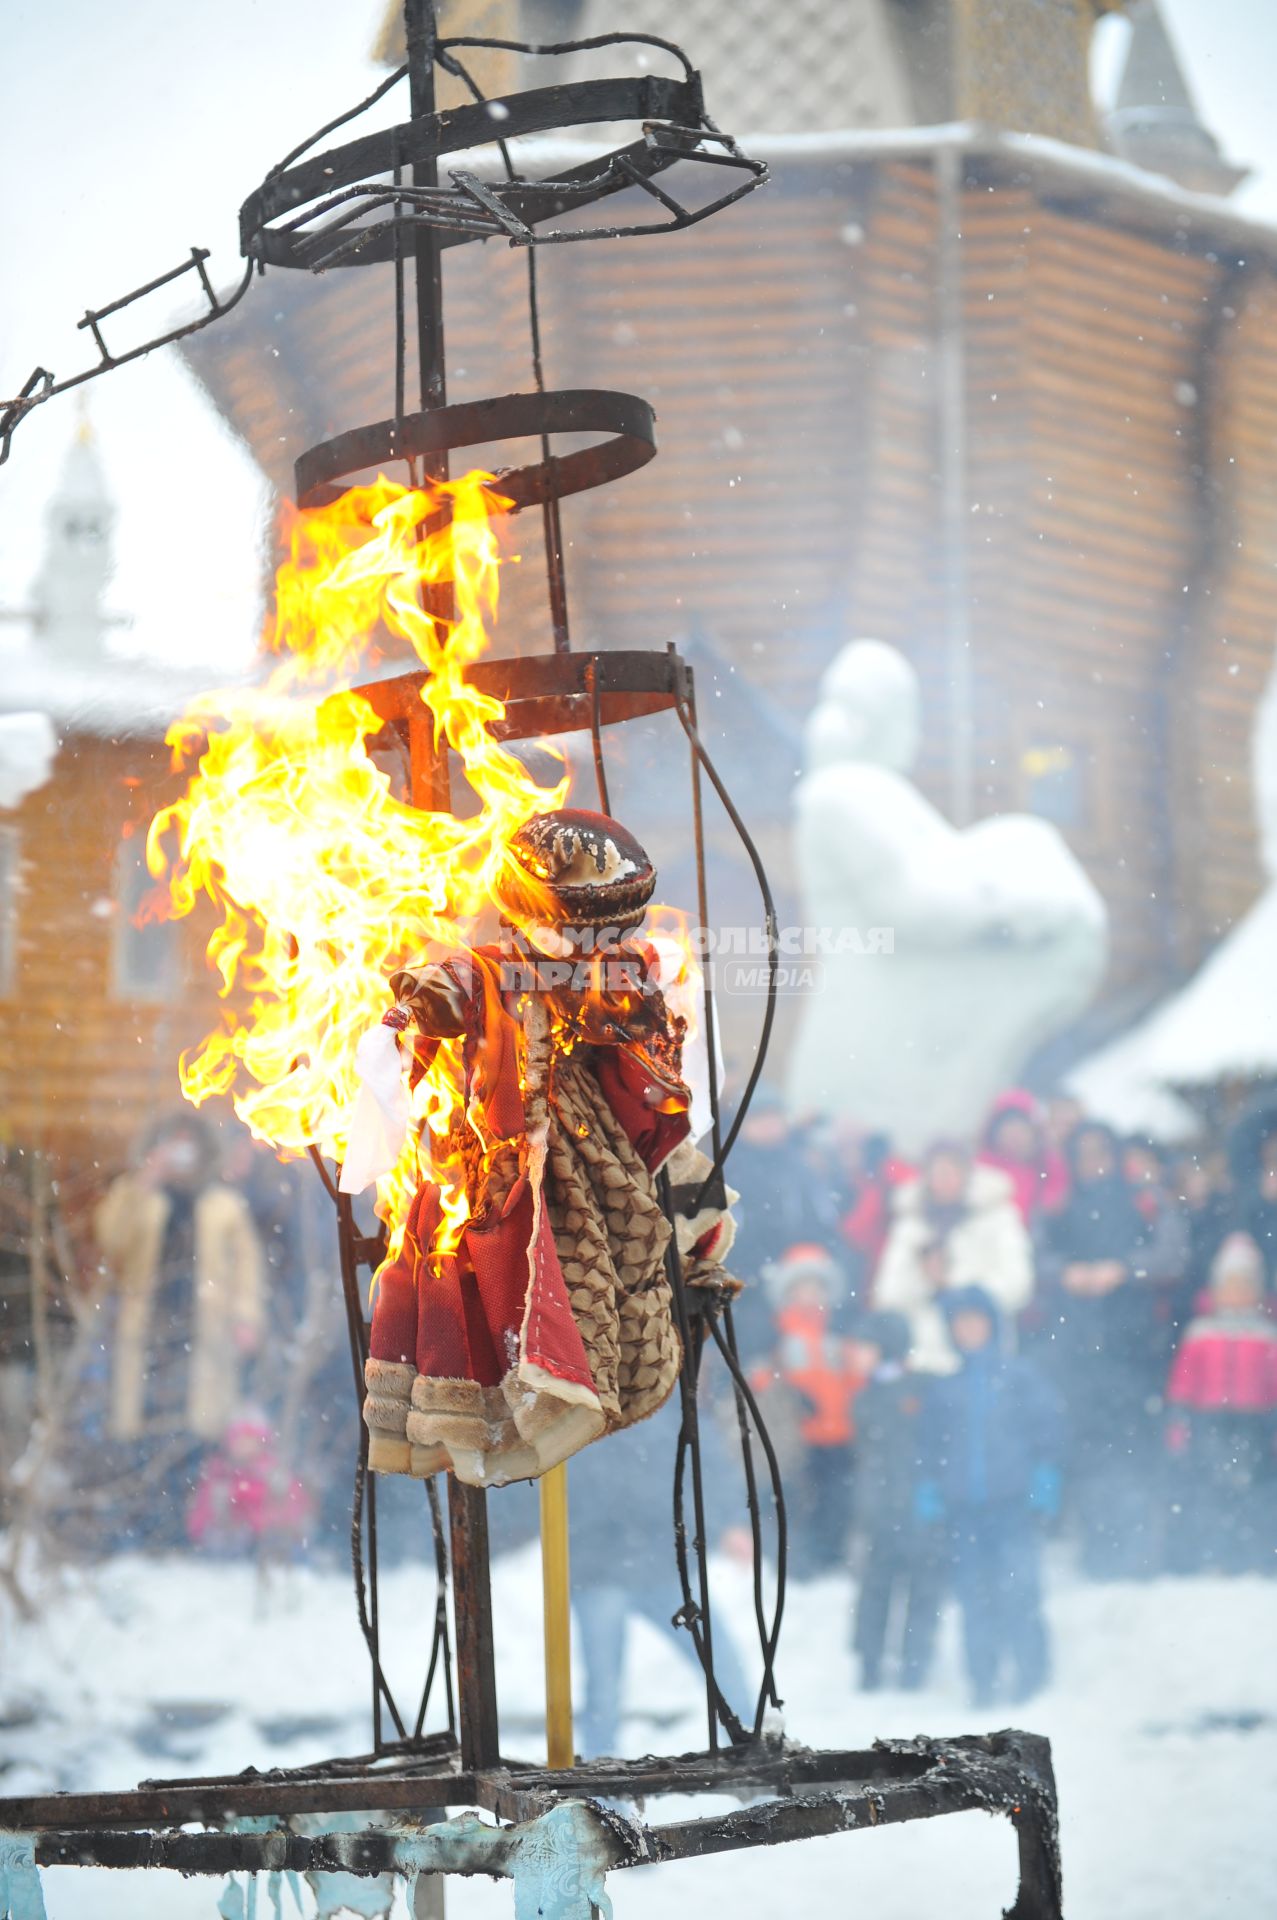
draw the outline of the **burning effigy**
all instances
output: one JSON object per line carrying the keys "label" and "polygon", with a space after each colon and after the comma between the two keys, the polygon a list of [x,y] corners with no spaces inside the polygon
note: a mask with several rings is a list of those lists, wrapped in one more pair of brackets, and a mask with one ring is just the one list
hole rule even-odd
{"label": "burning effigy", "polygon": [[[656,1192],[655,1175],[669,1162],[687,1182],[709,1166],[689,1143],[689,1094],[680,1074],[685,1020],[665,1004],[655,950],[624,937],[641,920],[656,879],[645,851],[624,828],[600,814],[557,809],[528,820],[508,842],[509,864],[495,884],[509,938],[395,975],[397,1006],[387,1020],[418,1029],[413,1054],[426,1059],[447,1039],[463,1045],[465,1101],[452,1109],[448,1161],[465,1167],[465,1208],[459,1235],[445,1219],[440,1186],[427,1177],[411,1204],[401,1253],[379,1273],[367,1370],[370,1465],[424,1476],[445,1467],[474,1484],[537,1476],[598,1435],[655,1413],[674,1387],[681,1361],[666,1258],[672,1229]],[[730,1218],[712,1210],[679,1225],[690,1282],[725,1287],[721,1258],[730,1242]]]}
{"label": "burning effigy", "polygon": [[[389,1251],[374,1281],[364,1414],[373,1469],[427,1476],[444,1469],[475,1486],[536,1477],[590,1441],[658,1410],[675,1386],[683,1354],[673,1308],[671,1262],[686,1283],[729,1294],[735,1287],[721,1264],[733,1231],[726,1207],[699,1204],[709,1161],[693,1144],[683,1060],[696,962],[642,936],[657,877],[640,842],[607,815],[567,807],[569,778],[544,787],[493,735],[503,704],[466,682],[465,670],[485,650],[498,605],[500,495],[488,475],[475,475],[414,490],[381,479],[324,508],[292,512],[268,638],[279,660],[264,687],[204,699],[169,736],[186,792],[153,821],[147,857],[174,915],[208,898],[222,914],[209,948],[227,1005],[221,1025],[180,1061],[182,1091],[195,1103],[225,1093],[255,1135],[286,1155],[315,1148],[341,1165],[341,1188],[354,1194],[374,1180]],[[414,647],[436,745],[455,754],[479,808],[462,816],[402,800],[373,750],[383,722],[364,695],[339,683],[367,670],[389,635]],[[448,588],[453,617],[426,610]],[[681,1215],[657,1187],[661,1178],[688,1208]]]}

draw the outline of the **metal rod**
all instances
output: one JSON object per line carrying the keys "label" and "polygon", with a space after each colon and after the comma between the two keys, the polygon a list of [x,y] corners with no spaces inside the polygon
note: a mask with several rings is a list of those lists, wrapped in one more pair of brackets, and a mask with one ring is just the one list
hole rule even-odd
{"label": "metal rod", "polygon": [[84,318],[76,323],[79,330],[87,328],[93,331],[104,354],[106,350],[97,334],[96,323],[186,274],[194,267],[198,270],[211,304],[216,305],[217,296],[212,288],[202,263],[209,258],[209,249],[192,248],[190,258],[178,266],[98,309],[87,310]]}
{"label": "metal rod", "polygon": [[[766,1706],[780,1707],[774,1669],[785,1583],[786,1529],[783,1493],[769,1436],[758,1415],[757,1404],[740,1369],[730,1307],[725,1312],[726,1342],[713,1320],[709,1328],[732,1374],[751,1528],[752,1578],[755,1618],[763,1664],[763,1677],[755,1710],[754,1733],[761,1732]],[[773,1490],[777,1511],[778,1557],[777,1602],[772,1622],[768,1624],[763,1591],[761,1516],[750,1419],[752,1409],[772,1472]],[[700,760],[696,742],[697,717],[693,676],[688,668],[686,702],[693,729],[689,739],[698,912],[702,929],[707,929],[709,917]],[[704,981],[704,1011],[714,1164],[721,1166],[723,1157],[717,1071],[715,1010],[711,972],[707,960]]]}
{"label": "metal rod", "polygon": [[[748,1500],[753,1540],[755,1612],[764,1667],[763,1679],[757,1704],[754,1731],[761,1733],[766,1704],[779,1708],[782,1703],[776,1687],[774,1667],[784,1610],[787,1572],[788,1524],[781,1473],[775,1450],[755,1396],[739,1360],[730,1307],[724,1313],[725,1331],[712,1319],[709,1329],[733,1380],[746,1469]],[[776,1512],[777,1548],[776,1596],[770,1625],[766,1622],[761,1580],[761,1539],[760,1512],[748,1423],[751,1418],[759,1437],[768,1466]]]}
{"label": "metal rod", "polygon": [[[416,325],[421,409],[426,412],[445,406],[447,397],[441,256],[438,231],[427,224],[414,227]],[[436,111],[435,68],[437,29],[434,0],[403,0],[411,116],[414,122]],[[454,619],[454,597],[451,582],[441,581],[423,587],[423,607],[428,616],[446,630]],[[422,473],[425,481],[446,482],[450,474],[447,450],[435,448],[422,456]],[[432,154],[413,160],[413,187],[428,190],[438,187],[437,156]],[[424,539],[440,525],[437,519],[422,529]],[[445,794],[435,799],[435,806],[448,807]],[[443,755],[444,777],[446,784],[446,759]]]}
{"label": "metal rod", "polygon": [[[543,533],[554,648],[557,653],[570,652],[571,644],[559,495],[556,486],[556,468],[548,434],[542,434],[542,460],[546,470],[549,490],[543,505]],[[528,306],[534,379],[538,391],[545,392],[536,254],[530,247],[527,256]]]}
{"label": "metal rod", "polygon": [[685,698],[675,695],[675,710],[693,749],[729,817],[754,870],[763,903],[768,949],[768,984],[766,1005],[755,1058],[732,1124],[713,1167],[701,1185],[692,1209],[695,1213],[721,1177],[723,1165],[730,1154],[763,1070],[775,1016],[779,946],[778,921],[767,875],[757,848],[701,740]]}
{"label": "metal rod", "polygon": [[[416,231],[414,246],[417,276],[416,297],[421,406],[426,411],[446,403],[441,258],[437,235],[424,226]],[[437,30],[433,0],[405,0],[404,10],[411,116],[416,121],[436,112],[435,61]],[[420,190],[438,188],[437,159],[432,155],[413,160],[413,185]],[[426,470],[432,478],[447,479],[447,454],[430,455]]]}
{"label": "metal rod", "polygon": [[[356,1473],[351,1532],[352,1562],[358,1618],[371,1661],[374,1746],[381,1747],[381,1704],[383,1699],[401,1739],[407,1737],[407,1730],[397,1708],[380,1663],[375,1540],[375,1508],[369,1500],[371,1475],[367,1466],[368,1434],[362,1413],[368,1335],[360,1298],[354,1243],[357,1238],[350,1196],[338,1193],[338,1224],[340,1267],[347,1316],[359,1426],[359,1457]],[[370,1555],[368,1573],[372,1609],[365,1586],[362,1518],[366,1510],[370,1513]]]}
{"label": "metal rod", "polygon": [[682,1348],[682,1364],[679,1377],[682,1419],[675,1465],[675,1506],[676,1546],[680,1563],[685,1563],[685,1531],[682,1524],[682,1469],[685,1452],[691,1452],[694,1532],[692,1543],[697,1565],[699,1625],[689,1617],[688,1624],[705,1674],[708,1742],[711,1752],[718,1747],[719,1701],[713,1666],[712,1618],[708,1574],[704,1494],[697,1405],[700,1346],[692,1328],[677,1245],[676,1222],[668,1171],[663,1168],[656,1179],[660,1200],[671,1230],[666,1250],[666,1265]]}
{"label": "metal rod", "polygon": [[[379,1579],[376,1502],[376,1476],[366,1468],[363,1489],[367,1522],[366,1531],[369,1580],[369,1620],[373,1670],[372,1706],[373,1710],[373,1751],[380,1752],[383,1746],[383,1737],[380,1653]],[[406,1730],[397,1712],[394,1716],[400,1738],[406,1737]],[[367,1448],[367,1438],[361,1434],[361,1445]]]}
{"label": "metal rod", "polygon": [[591,740],[597,792],[600,810],[606,815],[610,815],[611,809],[601,730],[601,690],[599,682],[597,658],[590,658],[586,670],[587,685],[590,697]]}
{"label": "metal rod", "polygon": [[[554,652],[571,652],[570,629],[557,471],[548,433],[541,433],[542,462],[547,476],[547,494],[542,504],[543,533]],[[527,259],[527,293],[532,367],[536,390],[545,393],[545,384],[536,257],[530,246]],[[470,175],[454,172],[451,179],[462,184],[512,232],[517,226],[530,243],[536,236],[511,216],[494,194]],[[487,98],[467,68],[455,55],[444,53],[444,64],[461,80],[478,104]],[[499,139],[497,145],[508,180],[513,184],[516,174],[508,142]],[[596,750],[596,769],[600,761]]]}
{"label": "metal rod", "polygon": [[[712,1157],[716,1165],[722,1165],[722,1148],[717,1059],[717,1031],[712,979],[712,963],[706,954],[703,977],[703,1011],[707,1060],[707,1082],[711,1119]],[[703,937],[707,933],[709,924],[708,891],[704,835],[703,799],[700,762],[694,736],[688,736],[693,807],[693,832],[697,889],[697,908]],[[699,731],[692,671],[689,666],[686,670],[687,688],[686,702],[693,729]]]}
{"label": "metal rod", "polygon": [[562,1462],[541,1477],[539,1484],[543,1596],[547,1764],[552,1769],[569,1768],[575,1763],[571,1682],[570,1563],[567,1463]]}
{"label": "metal rod", "polygon": [[[397,427],[401,433],[406,406],[405,391],[405,356],[406,322],[403,246],[402,228],[396,223],[394,254],[395,344],[395,364],[394,368],[395,396],[394,413]],[[393,176],[396,189],[402,184],[402,169],[396,140],[395,153],[395,164]],[[394,204],[397,217],[400,211],[400,202],[397,197]]]}

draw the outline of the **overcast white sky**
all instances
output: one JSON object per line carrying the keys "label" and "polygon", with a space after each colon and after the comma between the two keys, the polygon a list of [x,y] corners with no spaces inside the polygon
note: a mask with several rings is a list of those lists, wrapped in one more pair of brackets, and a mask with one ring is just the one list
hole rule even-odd
{"label": "overcast white sky", "polygon": [[[382,0],[218,0],[217,6],[191,7],[164,0],[6,0],[0,40],[6,81],[0,119],[0,396],[15,392],[37,362],[61,375],[86,364],[85,335],[75,331],[75,317],[179,262],[191,244],[209,246],[214,283],[228,288],[239,275],[235,213],[246,192],[298,138],[365,94],[379,77],[367,59]],[[264,498],[254,465],[219,423],[170,350],[94,383],[85,392],[119,513],[113,605],[134,617],[128,645],[174,658],[230,661],[250,651],[255,633]],[[1234,204],[1277,222],[1277,126],[1271,77],[1277,64],[1277,0],[1162,0],[1203,115],[1231,157],[1256,169]],[[42,407],[23,424],[0,478],[0,607],[22,606],[39,556],[42,511],[76,423],[71,396]],[[1121,24],[1111,25],[1097,53],[1097,83],[1110,85]],[[270,277],[248,297],[269,300]],[[641,27],[641,0],[624,14]]]}

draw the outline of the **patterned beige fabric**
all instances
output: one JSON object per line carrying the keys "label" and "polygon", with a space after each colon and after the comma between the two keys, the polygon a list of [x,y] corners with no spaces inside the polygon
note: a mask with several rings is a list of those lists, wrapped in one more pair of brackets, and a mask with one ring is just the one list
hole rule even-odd
{"label": "patterned beige fabric", "polygon": [[609,1428],[627,1426],[658,1410],[673,1389],[681,1361],[680,1341],[672,1320],[672,1297],[664,1263],[670,1228],[656,1197],[654,1180],[609,1107],[589,1064],[570,1055],[553,1062],[549,1095],[546,1202],[569,1295]]}

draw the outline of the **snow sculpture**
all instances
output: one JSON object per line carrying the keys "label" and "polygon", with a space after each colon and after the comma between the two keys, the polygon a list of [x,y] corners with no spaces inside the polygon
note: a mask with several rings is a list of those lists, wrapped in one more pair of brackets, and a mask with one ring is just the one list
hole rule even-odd
{"label": "snow sculpture", "polygon": [[1014,1081],[1029,1054],[1086,1007],[1102,975],[1108,925],[1102,900],[1053,825],[1029,815],[997,815],[958,831],[909,780],[919,740],[918,683],[913,667],[889,644],[863,639],[845,646],[825,675],[807,730],[807,771],[796,793],[796,855],[807,928],[822,930],[821,980],[811,989],[789,1065],[788,1096],[792,1109],[839,1115],[890,1134],[904,1152],[917,1152],[936,1136],[972,1134],[998,1091]]}

